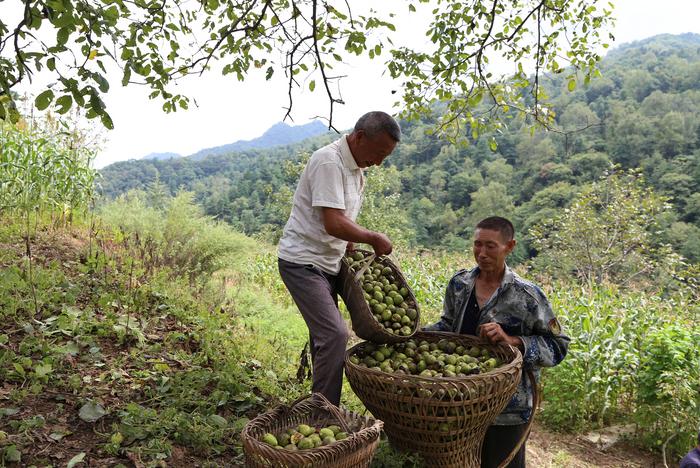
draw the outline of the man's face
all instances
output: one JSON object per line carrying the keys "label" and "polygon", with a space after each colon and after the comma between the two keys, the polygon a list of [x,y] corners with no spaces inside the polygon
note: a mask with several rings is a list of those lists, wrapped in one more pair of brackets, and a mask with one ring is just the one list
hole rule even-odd
{"label": "man's face", "polygon": [[473,249],[474,257],[481,271],[489,273],[499,273],[505,266],[505,261],[507,256],[513,249],[515,245],[515,240],[506,241],[503,236],[499,231],[487,229],[476,229],[474,234]]}
{"label": "man's face", "polygon": [[359,132],[357,142],[357,149],[353,155],[359,167],[364,168],[376,165],[380,165],[386,157],[392,153],[397,143],[386,131],[370,137],[363,132]]}

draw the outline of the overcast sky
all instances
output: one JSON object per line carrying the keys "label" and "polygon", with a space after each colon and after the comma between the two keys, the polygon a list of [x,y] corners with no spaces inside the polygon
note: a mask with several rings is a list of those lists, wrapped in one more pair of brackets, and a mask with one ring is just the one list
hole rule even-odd
{"label": "overcast sky", "polygon": [[[197,101],[198,106],[191,105],[190,110],[167,114],[161,110],[162,101],[147,99],[148,89],[138,86],[123,88],[119,83],[120,77],[110,77],[111,89],[105,100],[115,125],[114,131],[104,131],[107,141],[94,164],[99,168],[116,161],[141,157],[152,152],[172,152],[188,155],[204,148],[226,144],[238,140],[255,138],[284,117],[287,100],[286,82],[280,81],[266,82],[261,78],[239,82],[231,76],[223,77],[214,73],[178,84],[185,93]],[[614,33],[617,45],[663,33],[700,32],[700,0],[614,0],[617,23]],[[384,110],[392,112],[391,106],[399,94],[392,95],[391,90],[397,87],[387,76],[383,76],[382,59],[353,64],[347,71],[349,76],[341,82],[342,97],[347,104],[335,106],[334,124],[337,129],[349,128],[360,115],[368,110]],[[303,124],[318,116],[328,116],[328,104],[319,84],[315,93],[305,92],[296,96],[292,124]],[[422,34],[415,34],[419,27],[397,22],[397,31],[408,31],[407,41],[421,40]]]}

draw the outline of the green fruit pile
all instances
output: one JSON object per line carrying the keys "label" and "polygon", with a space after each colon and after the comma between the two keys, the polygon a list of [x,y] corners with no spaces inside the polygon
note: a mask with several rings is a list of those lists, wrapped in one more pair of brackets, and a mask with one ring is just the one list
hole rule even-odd
{"label": "green fruit pile", "polygon": [[472,346],[468,348],[450,340],[442,339],[437,342],[418,341],[414,339],[391,345],[379,345],[367,342],[348,358],[354,364],[388,373],[408,374],[429,377],[463,377],[492,370],[504,364],[496,357],[492,357],[488,349],[476,346]]}
{"label": "green fruit pile", "polygon": [[[389,332],[401,336],[409,336],[416,330],[418,313],[415,304],[411,298],[407,287],[389,266],[385,266],[375,258],[370,265],[364,272],[360,280],[364,296],[375,319]],[[359,272],[365,264],[363,261],[365,257],[362,252],[356,251],[345,257],[350,269],[353,274]]]}
{"label": "green fruit pile", "polygon": [[260,440],[268,445],[280,449],[293,450],[298,450],[311,449],[331,444],[349,437],[347,433],[342,431],[340,427],[335,425],[328,426],[320,429],[305,424],[301,424],[294,428],[290,428],[286,431],[277,435],[270,433],[265,433]]}

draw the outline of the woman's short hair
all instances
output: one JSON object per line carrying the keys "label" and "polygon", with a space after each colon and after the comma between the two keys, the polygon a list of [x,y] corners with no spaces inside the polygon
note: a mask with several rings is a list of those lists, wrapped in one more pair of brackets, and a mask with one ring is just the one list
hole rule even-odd
{"label": "woman's short hair", "polygon": [[486,229],[496,231],[498,231],[506,242],[508,242],[514,238],[514,232],[515,232],[513,224],[506,218],[496,216],[492,216],[482,220],[476,225],[475,229]]}

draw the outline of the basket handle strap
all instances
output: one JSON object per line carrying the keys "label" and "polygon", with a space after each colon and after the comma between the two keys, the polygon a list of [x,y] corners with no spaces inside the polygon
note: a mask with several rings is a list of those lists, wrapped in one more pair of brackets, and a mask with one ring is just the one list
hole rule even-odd
{"label": "basket handle strap", "polygon": [[527,369],[526,374],[530,381],[533,391],[533,408],[528,422],[524,432],[521,438],[505,460],[497,468],[504,468],[509,464],[525,442],[529,436],[535,417],[535,413],[539,405],[540,395],[534,375],[531,369]]}
{"label": "basket handle strap", "polygon": [[290,404],[288,405],[284,405],[280,406],[281,413],[286,417],[296,405],[305,400],[311,396],[313,396],[310,394],[303,394],[295,400]]}
{"label": "basket handle strap", "polygon": [[313,398],[321,400],[321,405],[335,416],[341,427],[346,433],[351,432],[349,427],[342,416],[339,412],[337,407],[331,403],[322,393],[314,393],[312,394],[303,394],[295,400],[289,405],[283,408],[284,414],[286,415],[298,404],[310,398]]}
{"label": "basket handle strap", "polygon": [[366,257],[359,261],[360,263],[364,263],[364,264],[360,270],[356,273],[354,279],[360,283],[360,279],[364,273],[371,264],[374,259],[375,259],[376,255],[377,254],[373,253],[372,254]]}
{"label": "basket handle strap", "polygon": [[342,429],[347,433],[351,431],[350,430],[347,424],[342,416],[339,412],[337,406],[331,403],[323,394],[319,393],[315,393],[311,396],[314,398],[319,398],[322,402],[323,406],[334,415]]}

